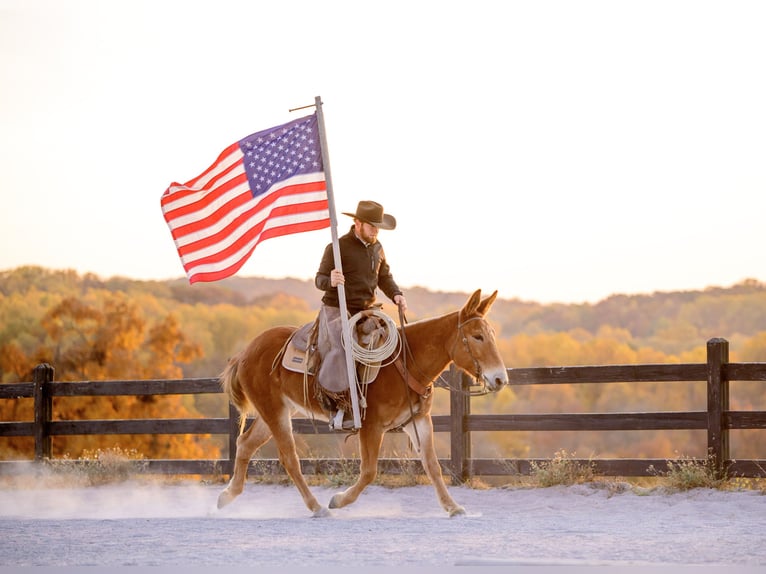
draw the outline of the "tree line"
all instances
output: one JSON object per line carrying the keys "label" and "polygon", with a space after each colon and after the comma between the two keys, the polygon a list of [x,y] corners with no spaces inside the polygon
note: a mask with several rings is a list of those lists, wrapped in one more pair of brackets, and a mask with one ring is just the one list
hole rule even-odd
{"label": "tree line", "polygon": [[[233,278],[213,284],[189,286],[184,280],[142,281],[118,277],[103,279],[95,275],[27,266],[0,272],[0,383],[27,382],[36,363],[52,363],[59,381],[212,377],[219,374],[229,358],[262,330],[278,324],[300,325],[315,319],[321,295],[310,281],[291,279]],[[706,340],[719,335],[731,341],[731,361],[766,361],[766,285],[749,279],[732,287],[645,295],[616,295],[594,304],[542,304],[499,297],[490,315],[503,357],[509,367],[680,362],[704,362]],[[583,409],[608,410],[689,410],[704,405],[704,388],[690,384],[684,387],[621,385],[565,385],[552,389],[509,389],[475,402],[474,412],[576,412]],[[193,397],[130,397],[56,398],[54,408],[55,418],[122,418],[162,416],[225,416],[226,408],[218,396]],[[153,457],[211,457],[221,445],[205,437],[56,437],[54,453],[76,456],[83,450],[119,444]],[[521,433],[507,433],[482,445],[498,456],[526,456],[547,448],[546,456],[562,448],[575,452],[574,436],[529,437]],[[635,439],[602,433],[585,446],[602,455],[618,456],[628,449],[653,449],[653,456],[671,456],[669,438],[658,432]],[[433,316],[460,308],[468,294],[435,292],[419,287],[407,289],[410,321]],[[0,401],[0,416],[4,420],[31,420],[31,400]],[[764,408],[763,385],[749,385],[734,394],[741,408]],[[32,452],[29,438],[6,437],[0,441],[0,456],[14,458]],[[437,395],[437,411],[448,404],[447,392]],[[675,445],[697,442],[691,430]],[[392,307],[383,308],[394,316]]]}

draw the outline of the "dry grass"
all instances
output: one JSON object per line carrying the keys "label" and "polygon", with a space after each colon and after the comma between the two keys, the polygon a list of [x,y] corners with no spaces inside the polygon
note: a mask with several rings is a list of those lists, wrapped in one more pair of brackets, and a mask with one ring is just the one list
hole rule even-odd
{"label": "dry grass", "polygon": [[106,484],[124,482],[140,474],[145,467],[144,456],[133,449],[123,449],[119,447],[114,447],[106,449],[85,450],[75,464],[71,464],[72,459],[66,456],[59,460],[52,460],[47,463],[53,473],[69,479],[76,483],[80,483],[86,486],[94,486]]}
{"label": "dry grass", "polygon": [[728,481],[727,475],[719,476],[716,471],[714,458],[710,456],[705,459],[697,459],[693,457],[682,456],[676,461],[667,461],[667,471],[659,471],[650,466],[650,472],[663,478],[667,489],[673,491],[685,491],[697,488],[723,489]]}
{"label": "dry grass", "polygon": [[532,486],[545,487],[580,484],[594,480],[593,464],[584,464],[574,460],[576,453],[568,453],[565,449],[556,452],[551,460],[541,463],[531,463],[530,481]]}
{"label": "dry grass", "polygon": [[[560,449],[550,460],[531,464],[531,473],[527,476],[510,473],[500,476],[470,478],[463,486],[474,489],[509,488],[545,488],[555,486],[568,486],[587,483],[613,494],[629,491],[642,495],[658,490],[676,492],[699,488],[708,488],[722,490],[757,490],[766,495],[766,479],[740,477],[716,476],[714,461],[709,458],[702,460],[691,457],[680,457],[673,461],[668,461],[666,471],[649,467],[650,477],[600,477],[595,475],[592,464],[575,460],[575,454]],[[209,484],[226,482],[224,475],[212,477],[160,476],[144,474],[145,458],[135,450],[115,448],[86,451],[77,460],[66,457],[38,465],[30,463],[30,471],[36,475],[31,483],[26,475],[0,477],[0,486],[24,488],[29,486],[58,488],[92,486],[135,480],[169,483],[197,481]],[[305,477],[310,485],[334,488],[344,488],[354,483],[359,476],[359,460],[355,458],[340,458],[325,466],[320,459],[313,472],[308,472]],[[430,484],[417,459],[394,455],[395,467],[378,473],[374,484],[392,488]],[[249,483],[290,485],[291,481],[285,473],[256,472],[250,474]],[[453,482],[445,472],[447,484]]]}

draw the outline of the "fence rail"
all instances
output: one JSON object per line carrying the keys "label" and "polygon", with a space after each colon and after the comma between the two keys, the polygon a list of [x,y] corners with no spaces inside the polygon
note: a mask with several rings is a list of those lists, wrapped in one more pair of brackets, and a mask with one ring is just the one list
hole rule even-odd
{"label": "fence rail", "polygon": [[[528,414],[471,414],[467,378],[452,368],[450,372],[450,415],[433,416],[435,432],[450,433],[450,458],[441,460],[442,468],[460,483],[474,476],[527,474],[545,459],[480,459],[471,457],[471,433],[486,431],[581,431],[706,430],[709,459],[718,473],[748,477],[766,477],[766,459],[732,460],[730,456],[730,430],[766,429],[766,411],[733,411],[729,409],[731,381],[766,381],[766,363],[729,363],[728,341],[716,338],[707,342],[707,363],[518,368],[508,370],[511,386],[534,385],[627,383],[707,381],[707,409],[703,411],[676,412],[564,413]],[[238,412],[230,405],[228,418],[197,419],[52,420],[53,397],[221,393],[218,380],[213,378],[170,380],[129,380],[58,382],[53,380],[54,368],[44,363],[35,368],[33,383],[0,384],[0,399],[34,398],[34,421],[0,422],[0,436],[35,436],[35,462],[51,459],[51,440],[53,436],[104,434],[211,434],[228,435],[228,458],[213,460],[146,460],[141,465],[145,472],[167,474],[230,474],[233,468],[238,430]],[[646,476],[652,474],[650,467],[664,468],[669,459],[593,459],[572,461],[590,465],[596,474],[608,476]],[[349,462],[336,459],[304,460],[300,462],[305,473],[330,473],[349,468]],[[383,473],[422,472],[419,462],[409,459],[381,459],[379,467]],[[277,459],[256,459],[251,461],[250,473],[273,474],[282,472]],[[294,432],[308,434],[332,432],[306,419],[295,419],[293,423]],[[0,475],[28,472],[30,461],[0,461]]]}

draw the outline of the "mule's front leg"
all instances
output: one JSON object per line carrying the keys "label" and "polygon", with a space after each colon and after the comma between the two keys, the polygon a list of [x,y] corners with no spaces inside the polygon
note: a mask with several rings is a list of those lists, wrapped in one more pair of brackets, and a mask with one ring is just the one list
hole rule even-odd
{"label": "mule's front leg", "polygon": [[[465,509],[456,503],[449,493],[444,480],[433,442],[433,425],[429,415],[423,417],[419,417],[404,427],[405,432],[409,435],[412,442],[419,450],[421,461],[427,476],[431,481],[435,489],[438,500],[443,509],[448,512],[450,516],[461,515],[465,514]],[[413,425],[417,425],[417,434],[415,430]]]}
{"label": "mule's front leg", "polygon": [[329,508],[340,508],[348,505],[354,502],[365,488],[376,479],[377,471],[377,466],[380,449],[382,443],[383,433],[380,429],[363,426],[359,434],[360,449],[361,455],[360,470],[360,474],[357,480],[353,485],[343,492],[334,495],[329,504]]}

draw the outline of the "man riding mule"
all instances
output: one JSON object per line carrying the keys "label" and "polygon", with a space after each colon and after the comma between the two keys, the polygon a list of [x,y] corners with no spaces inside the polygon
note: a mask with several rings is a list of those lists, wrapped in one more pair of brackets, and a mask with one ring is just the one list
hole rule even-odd
{"label": "man riding mule", "polygon": [[[497,391],[508,382],[508,375],[496,345],[494,333],[485,317],[498,292],[482,299],[477,289],[461,309],[433,319],[425,319],[402,326],[398,333],[400,342],[395,360],[387,360],[381,367],[374,384],[368,385],[365,420],[358,433],[360,456],[360,475],[352,486],[332,497],[328,508],[340,508],[352,503],[377,476],[377,464],[384,432],[400,428],[407,433],[420,457],[424,471],[434,486],[439,503],[450,516],[466,512],[449,495],[434,446],[431,414],[433,381],[452,363],[472,376],[490,391]],[[220,379],[224,390],[243,416],[253,415],[253,423],[238,436],[233,477],[218,499],[219,509],[233,501],[243,490],[250,459],[259,448],[273,437],[277,445],[280,461],[300,493],[308,509],[316,516],[326,516],[329,510],[317,501],[302,474],[292,430],[291,417],[298,414],[311,417],[327,416],[318,398],[305,390],[305,375],[286,369],[278,359],[296,328],[283,326],[269,329],[255,337],[246,348],[230,360]]]}
{"label": "man riding mule", "polygon": [[376,304],[375,292],[378,288],[404,311],[406,311],[406,299],[394,279],[382,246],[377,239],[379,229],[392,230],[396,228],[396,220],[392,215],[384,213],[383,206],[373,201],[360,201],[355,213],[343,213],[353,218],[353,224],[348,233],[339,238],[339,243],[342,271],[336,267],[332,244],[327,245],[315,277],[315,286],[324,292],[319,316],[318,351],[322,360],[316,379],[320,386],[327,391],[327,406],[341,407],[330,421],[331,427],[338,430],[343,428],[343,401],[331,406],[330,397],[348,391],[349,383],[344,351],[341,341],[342,326],[338,289],[338,285],[344,285],[348,313],[352,316],[359,312],[373,308]]}

